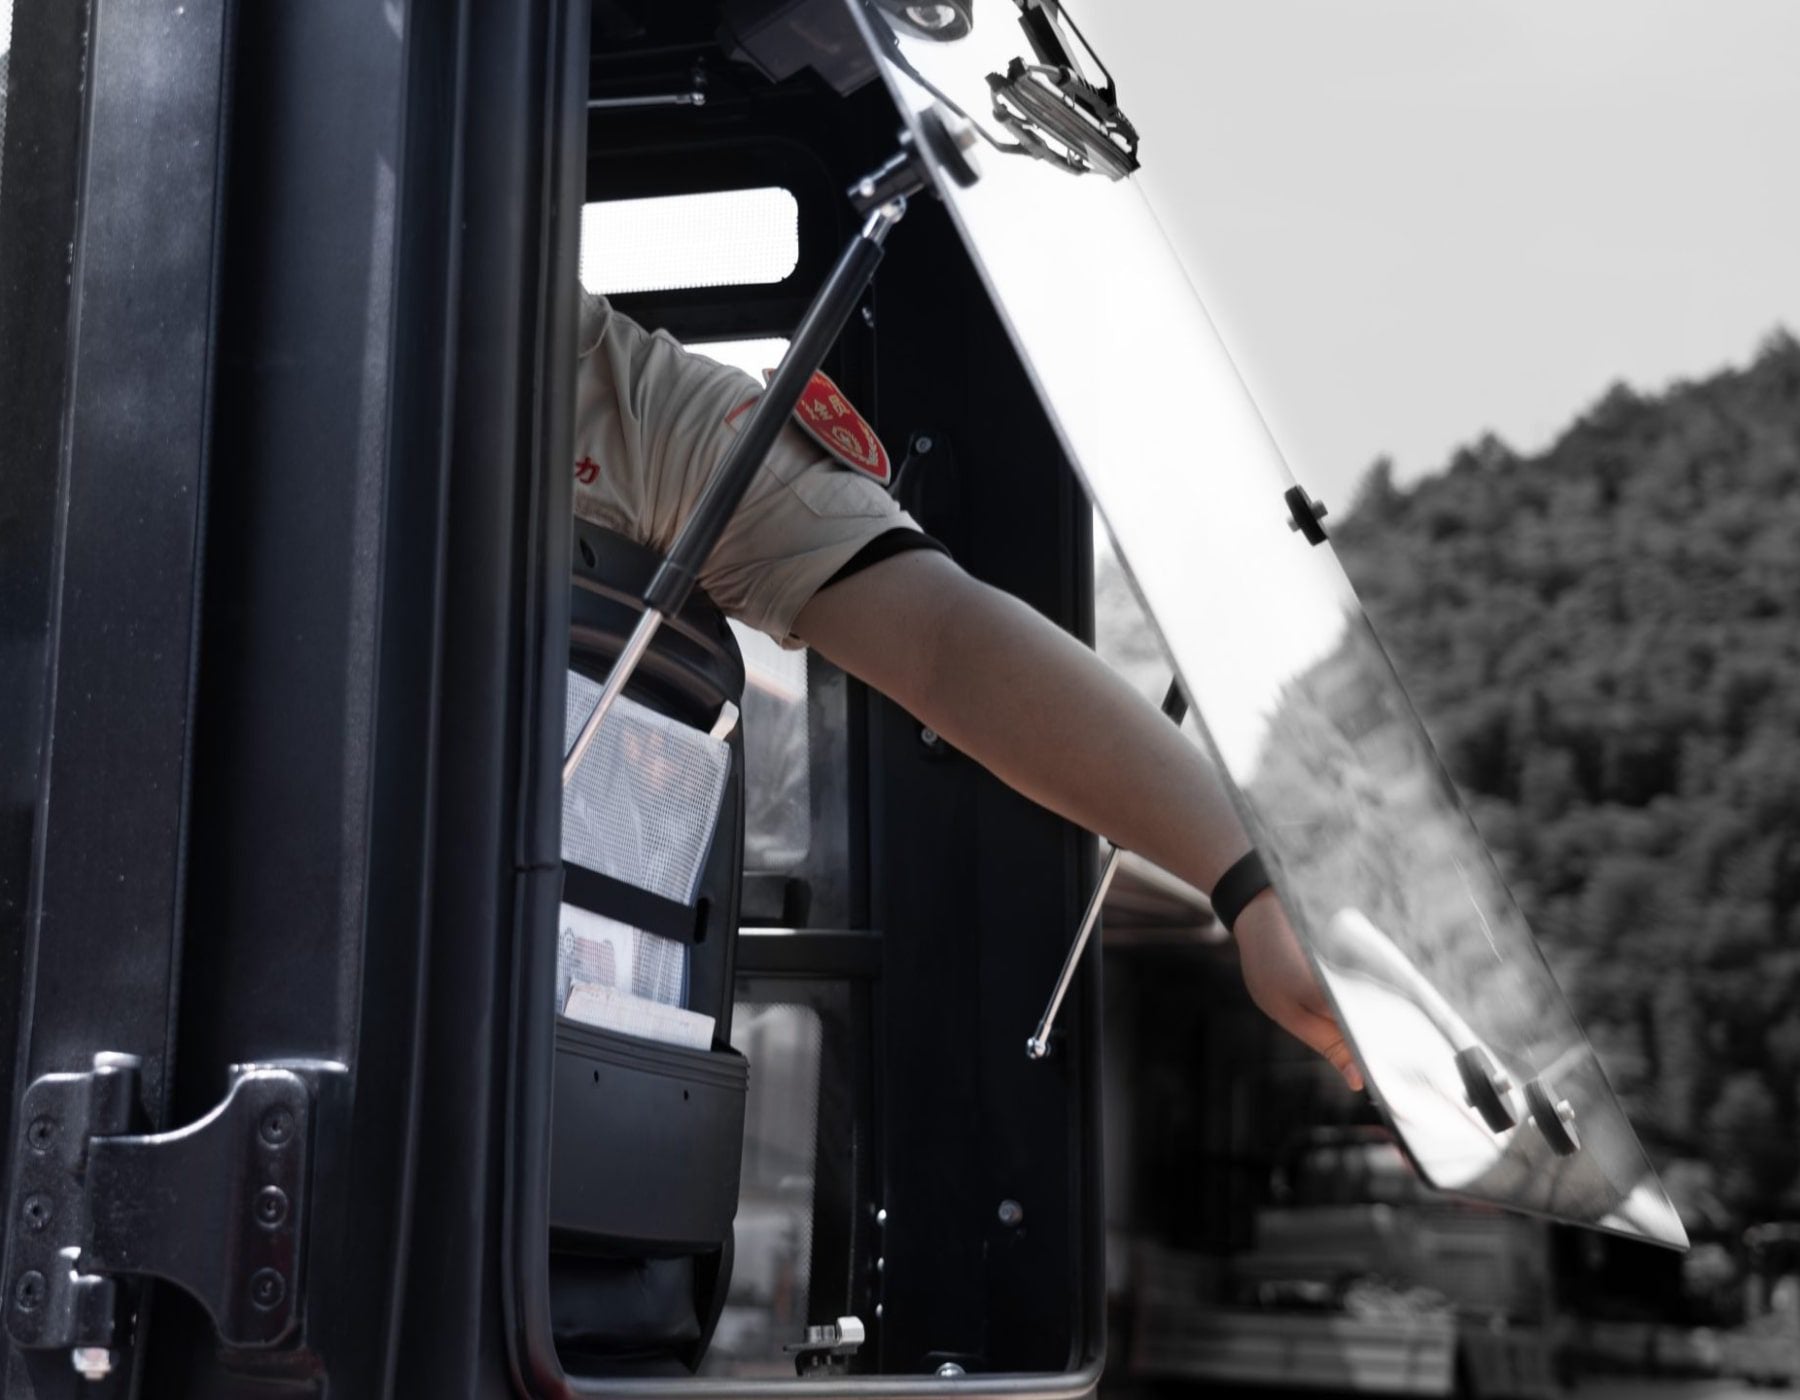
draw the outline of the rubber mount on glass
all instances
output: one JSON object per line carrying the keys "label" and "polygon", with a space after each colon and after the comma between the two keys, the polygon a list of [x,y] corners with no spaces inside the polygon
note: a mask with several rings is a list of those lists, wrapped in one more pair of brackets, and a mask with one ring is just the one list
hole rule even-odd
{"label": "rubber mount on glass", "polygon": [[1290,511],[1290,529],[1299,532],[1314,546],[1324,543],[1328,537],[1322,522],[1329,510],[1324,504],[1311,498],[1303,487],[1296,485],[1288,489],[1283,495]]}
{"label": "rubber mount on glass", "polygon": [[1457,1052],[1455,1060],[1465,1090],[1466,1100],[1477,1112],[1492,1132],[1500,1133],[1516,1127],[1517,1119],[1506,1096],[1512,1085],[1498,1069],[1484,1047],[1470,1046]]}

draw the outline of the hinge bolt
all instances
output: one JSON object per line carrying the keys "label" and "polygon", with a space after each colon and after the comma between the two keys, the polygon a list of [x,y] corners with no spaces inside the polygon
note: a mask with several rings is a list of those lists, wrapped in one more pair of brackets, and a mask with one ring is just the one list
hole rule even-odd
{"label": "hinge bolt", "polygon": [[285,1298],[286,1284],[280,1273],[273,1269],[266,1268],[256,1272],[251,1279],[251,1298],[257,1307],[267,1310],[277,1307]]}
{"label": "hinge bolt", "polygon": [[42,1305],[46,1296],[47,1288],[45,1276],[37,1270],[28,1270],[19,1278],[15,1291],[15,1301],[19,1309],[27,1312],[34,1311]]}
{"label": "hinge bolt", "polygon": [[1024,1216],[1023,1208],[1017,1200],[1007,1199],[1000,1202],[997,1212],[998,1219],[1001,1224],[1010,1228],[1017,1227],[1022,1223]]}
{"label": "hinge bolt", "polygon": [[287,1217],[289,1204],[287,1196],[279,1187],[269,1186],[259,1192],[255,1204],[255,1215],[258,1223],[267,1228],[272,1229],[282,1224]]}
{"label": "hinge bolt", "polygon": [[289,1141],[294,1133],[294,1116],[286,1106],[276,1105],[268,1110],[262,1117],[259,1132],[264,1142],[272,1146],[280,1146]]}
{"label": "hinge bolt", "polygon": [[50,1223],[53,1213],[49,1198],[40,1193],[28,1196],[23,1203],[22,1214],[27,1229],[34,1233],[41,1232]]}
{"label": "hinge bolt", "polygon": [[27,1141],[32,1150],[41,1153],[46,1152],[55,1139],[57,1127],[56,1120],[47,1116],[40,1116],[30,1123],[27,1130]]}

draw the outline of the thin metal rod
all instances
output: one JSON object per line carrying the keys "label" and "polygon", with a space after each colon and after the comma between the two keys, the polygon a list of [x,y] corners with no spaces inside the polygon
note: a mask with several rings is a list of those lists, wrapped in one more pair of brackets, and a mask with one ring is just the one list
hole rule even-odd
{"label": "thin metal rod", "polygon": [[671,617],[679,612],[704,564],[813,376],[872,279],[881,260],[886,235],[905,212],[905,200],[896,198],[871,214],[858,234],[852,237],[805,314],[764,393],[760,397],[681,528],[644,594],[646,605]]}
{"label": "thin metal rod", "polygon": [[[1041,1060],[1048,1056],[1050,1034],[1074,974],[1101,913],[1105,899],[1119,867],[1123,852],[1115,845],[1109,856],[1090,899],[1073,943],[1065,958],[1058,980],[1036,1030],[1027,1043],[1028,1059]],[[1179,727],[1185,718],[1187,705],[1178,679],[1172,679],[1161,706],[1162,713]]]}
{"label": "thin metal rod", "polygon": [[609,98],[590,98],[587,102],[588,110],[621,110],[668,106],[704,106],[706,102],[706,93],[700,90],[692,91],[628,96]]}
{"label": "thin metal rod", "polygon": [[703,560],[709,556],[733,511],[853,307],[873,278],[887,235],[905,213],[905,198],[898,195],[870,213],[815,297],[780,362],[773,379],[679,532],[645,592],[645,611],[611,669],[600,695],[563,764],[562,782],[565,789],[582,762],[604,718],[632,676],[664,619],[681,611]]}
{"label": "thin metal rod", "polygon": [[662,614],[649,609],[641,617],[611,670],[592,710],[565,761],[562,774],[563,787],[567,787],[589,749],[605,716],[625,687],[663,621]]}
{"label": "thin metal rod", "polygon": [[1114,846],[1101,873],[1074,941],[1066,956],[1057,982],[1035,1032],[1028,1042],[1028,1057],[1034,1060],[1044,1059],[1048,1052],[1049,1036],[1077,967],[1099,918],[1105,899],[1119,867],[1123,852]]}

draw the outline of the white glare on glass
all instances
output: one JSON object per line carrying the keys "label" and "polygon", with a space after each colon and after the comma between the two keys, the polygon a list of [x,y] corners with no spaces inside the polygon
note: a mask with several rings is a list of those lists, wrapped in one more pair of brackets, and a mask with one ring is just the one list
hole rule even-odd
{"label": "white glare on glass", "polygon": [[784,281],[798,265],[798,207],[793,195],[780,187],[761,188],[591,203],[583,208],[580,250],[580,280],[587,289],[600,295],[719,286],[769,284]]}

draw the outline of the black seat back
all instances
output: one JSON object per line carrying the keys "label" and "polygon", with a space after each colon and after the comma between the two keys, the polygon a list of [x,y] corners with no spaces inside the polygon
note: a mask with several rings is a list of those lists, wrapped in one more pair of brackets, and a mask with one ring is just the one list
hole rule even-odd
{"label": "black seat back", "polygon": [[[566,1370],[588,1374],[675,1374],[698,1366],[723,1302],[730,1274],[731,1224],[738,1196],[747,1065],[729,1046],[735,943],[741,897],[744,827],[742,726],[731,733],[732,768],[697,892],[687,1005],[716,1019],[709,1052],[659,1045],[558,1018],[551,1152],[552,1300],[555,1331]],[[724,616],[697,590],[678,615],[665,621],[624,692],[626,697],[700,730],[711,729],[724,702],[742,705],[744,662]],[[571,600],[571,669],[602,682],[643,614],[641,597],[661,559],[653,550],[588,522],[577,522]]]}

